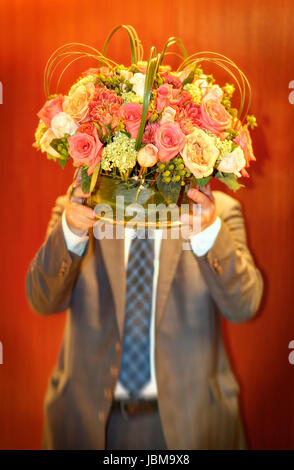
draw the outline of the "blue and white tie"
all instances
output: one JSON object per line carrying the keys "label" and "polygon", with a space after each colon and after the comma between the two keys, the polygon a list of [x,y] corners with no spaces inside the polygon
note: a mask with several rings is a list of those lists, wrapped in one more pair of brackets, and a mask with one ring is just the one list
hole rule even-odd
{"label": "blue and white tie", "polygon": [[147,230],[145,233],[145,239],[140,239],[136,238],[132,240],[130,248],[126,277],[126,304],[123,343],[121,366],[119,380],[129,392],[131,397],[137,398],[142,388],[147,384],[150,379],[150,325],[152,304],[154,249],[154,240],[147,237]]}

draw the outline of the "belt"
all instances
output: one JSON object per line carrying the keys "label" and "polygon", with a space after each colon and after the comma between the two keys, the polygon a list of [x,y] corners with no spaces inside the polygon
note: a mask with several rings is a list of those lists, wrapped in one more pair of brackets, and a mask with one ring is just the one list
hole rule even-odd
{"label": "belt", "polygon": [[112,405],[112,409],[121,413],[124,417],[155,412],[158,410],[158,402],[156,398],[152,399],[143,399],[140,398],[135,401],[127,399],[114,399]]}

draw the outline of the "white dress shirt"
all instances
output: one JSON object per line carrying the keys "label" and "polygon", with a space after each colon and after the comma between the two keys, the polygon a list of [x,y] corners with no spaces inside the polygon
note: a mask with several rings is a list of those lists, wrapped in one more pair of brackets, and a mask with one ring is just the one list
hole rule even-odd
{"label": "white dress shirt", "polygon": [[[154,245],[154,266],[153,281],[152,306],[150,332],[150,369],[151,377],[149,382],[145,385],[141,391],[140,396],[143,397],[153,398],[157,396],[157,390],[155,366],[154,356],[155,346],[154,342],[155,336],[154,325],[155,327],[155,308],[157,285],[159,269],[159,259],[162,235],[162,229],[155,230]],[[191,236],[190,241],[193,252],[197,256],[203,256],[213,245],[221,226],[221,221],[218,216],[214,223],[202,231],[196,234]],[[68,250],[82,257],[89,238],[86,230],[81,237],[73,233],[68,226],[64,211],[62,215],[62,226],[66,245]],[[125,228],[124,247],[124,259],[125,267],[127,267],[130,246],[135,230],[132,228]],[[115,398],[127,398],[129,394],[123,385],[118,381],[115,390]]]}

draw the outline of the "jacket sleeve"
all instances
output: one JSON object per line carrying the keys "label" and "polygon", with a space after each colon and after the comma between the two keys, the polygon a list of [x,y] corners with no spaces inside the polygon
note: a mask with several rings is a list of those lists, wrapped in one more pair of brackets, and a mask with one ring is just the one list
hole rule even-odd
{"label": "jacket sleeve", "polygon": [[232,322],[242,322],[248,320],[256,314],[261,301],[263,290],[263,281],[262,276],[258,268],[256,267],[252,256],[247,245],[247,240],[244,219],[240,202],[230,197],[230,202],[221,217],[221,227],[213,245],[205,255],[197,257],[200,270],[207,284],[213,298],[222,314]]}
{"label": "jacket sleeve", "polygon": [[78,274],[81,262],[87,250],[87,247],[83,256],[79,256],[67,250],[62,227],[61,218],[65,205],[67,196],[61,196],[56,201],[56,205],[53,209],[51,218],[48,226],[45,240],[30,265],[26,277],[26,295],[31,308],[36,312],[40,314],[46,314],[60,312],[64,311],[69,306],[72,290]]}

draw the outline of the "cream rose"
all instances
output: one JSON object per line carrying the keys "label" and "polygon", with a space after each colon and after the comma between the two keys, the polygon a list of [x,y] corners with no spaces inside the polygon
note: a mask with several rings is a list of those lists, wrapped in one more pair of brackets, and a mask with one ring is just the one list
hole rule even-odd
{"label": "cream rose", "polygon": [[51,129],[48,129],[43,135],[41,139],[40,140],[40,147],[42,152],[46,152],[47,153],[53,157],[58,158],[60,157],[60,154],[50,145],[52,141],[52,140],[56,138],[56,136]]}
{"label": "cream rose", "polygon": [[145,79],[146,75],[141,73],[135,73],[131,79],[129,80],[132,85],[133,83],[133,90],[136,94],[142,98],[144,97],[144,93]]}
{"label": "cream rose", "polygon": [[181,154],[183,158],[185,165],[197,179],[208,176],[213,172],[214,165],[219,154],[219,150],[215,147],[214,138],[205,133],[204,131],[196,127],[193,132],[186,136],[186,144]]}
{"label": "cream rose", "polygon": [[65,134],[68,134],[73,135],[76,131],[78,127],[74,120],[70,115],[65,112],[61,112],[57,114],[56,114],[52,120],[51,123],[51,128],[55,136],[55,137],[60,138],[64,137]]}
{"label": "cream rose", "polygon": [[245,167],[246,162],[245,159],[243,151],[240,147],[236,147],[232,152],[225,155],[218,166],[218,170],[223,172],[230,173],[234,173],[236,176],[240,177],[241,175],[240,170]]}

